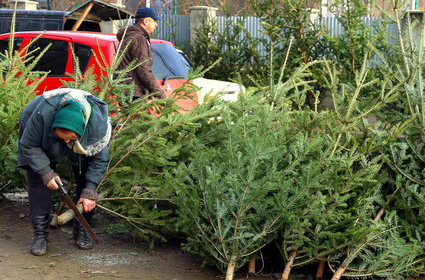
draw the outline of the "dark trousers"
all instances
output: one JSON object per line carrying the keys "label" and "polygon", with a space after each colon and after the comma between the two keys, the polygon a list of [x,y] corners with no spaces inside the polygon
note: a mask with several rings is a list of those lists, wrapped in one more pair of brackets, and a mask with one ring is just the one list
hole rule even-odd
{"label": "dark trousers", "polygon": [[[27,168],[27,175],[29,187],[28,192],[30,211],[32,216],[35,216],[45,214],[51,214],[52,204],[52,197],[53,191],[43,184],[42,180],[40,175],[39,175],[30,168]],[[81,167],[72,165],[73,172],[77,187],[76,191],[76,195],[75,204],[81,196],[82,191],[86,185],[86,178],[85,178],[87,166],[83,163]],[[92,211],[88,213],[82,213],[88,222],[90,221],[92,215]],[[52,164],[50,168],[55,169],[55,164]]]}

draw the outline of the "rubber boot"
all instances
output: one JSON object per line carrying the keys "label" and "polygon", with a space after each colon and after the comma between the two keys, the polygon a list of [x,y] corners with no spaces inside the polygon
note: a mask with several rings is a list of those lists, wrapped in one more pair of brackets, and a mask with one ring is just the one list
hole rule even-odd
{"label": "rubber boot", "polygon": [[38,214],[31,217],[33,229],[34,231],[34,236],[33,234],[34,239],[33,243],[31,247],[31,253],[36,256],[41,256],[45,254],[46,254],[47,250],[48,236],[49,214],[45,214]]}
{"label": "rubber boot", "polygon": [[[74,238],[76,242],[77,243],[75,243],[78,248],[82,250],[88,250],[93,248],[93,244],[86,231],[77,220],[76,223],[74,227]],[[85,219],[89,222],[90,219]]]}

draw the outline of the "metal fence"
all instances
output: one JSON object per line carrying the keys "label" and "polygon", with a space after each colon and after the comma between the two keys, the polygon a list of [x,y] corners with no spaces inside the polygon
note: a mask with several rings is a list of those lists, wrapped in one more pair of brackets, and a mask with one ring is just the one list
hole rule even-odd
{"label": "metal fence", "polygon": [[156,38],[173,42],[177,47],[183,48],[189,44],[190,38],[190,27],[189,29],[190,24],[189,15],[169,15],[171,14],[166,15],[162,14],[161,16],[162,20],[158,21],[158,26],[153,37]]}
{"label": "metal fence", "polygon": [[[189,15],[160,15],[164,19],[159,22],[159,26],[154,36],[156,38],[170,41],[177,45],[178,47],[183,48],[189,44],[190,38],[190,24]],[[260,18],[254,17],[227,17],[217,16],[216,18],[219,32],[224,32],[226,22],[230,20],[234,24],[239,23],[243,23],[243,27],[255,38],[260,38],[265,37],[260,22]],[[343,28],[336,17],[323,17],[320,22],[325,28],[331,36],[337,36],[343,33]],[[375,24],[380,25],[382,21],[382,18],[364,17],[360,19],[371,27]],[[398,32],[395,24],[389,24],[387,30],[392,36],[397,36]],[[257,46],[257,51],[262,52],[262,45]],[[244,40],[244,35],[241,34],[240,40]],[[371,29],[373,33],[374,32],[372,27]]]}
{"label": "metal fence", "polygon": [[[216,16],[218,27],[218,31],[223,33],[226,27],[226,23],[228,25],[230,20],[230,22],[235,25],[238,24],[243,24],[243,28],[249,33],[251,37],[257,39],[266,37],[263,33],[263,29],[261,26],[260,19],[252,16],[248,17],[230,17]],[[256,50],[261,54],[265,54],[264,51],[264,47],[261,43],[256,46]],[[243,31],[240,36],[240,40],[243,41],[245,38]]]}
{"label": "metal fence", "polygon": [[[323,17],[321,20],[321,25],[325,27],[329,35],[333,36],[337,36],[343,33],[343,27],[335,17]],[[363,23],[371,27],[375,26],[374,25],[378,26],[382,25],[383,21],[383,19],[382,18],[370,17],[362,17],[361,19]],[[396,24],[389,24],[387,27],[387,32],[394,36],[397,36],[398,34],[397,28]],[[371,28],[371,29],[373,33],[373,28]]]}

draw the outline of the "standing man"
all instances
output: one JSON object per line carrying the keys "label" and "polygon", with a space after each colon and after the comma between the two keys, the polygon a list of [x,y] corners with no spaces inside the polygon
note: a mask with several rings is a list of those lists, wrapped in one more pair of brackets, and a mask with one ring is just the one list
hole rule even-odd
{"label": "standing man", "polygon": [[134,93],[134,97],[137,98],[152,94],[157,98],[165,98],[165,95],[157,83],[152,72],[152,54],[150,38],[149,34],[153,32],[158,25],[156,21],[162,19],[156,15],[153,9],[147,7],[145,8],[140,8],[135,15],[135,23],[131,25],[122,28],[118,31],[117,36],[122,48],[126,52],[120,64],[120,69],[123,69],[135,60],[136,62],[141,64],[127,74],[136,85],[136,89]]}
{"label": "standing man", "polygon": [[[28,191],[31,220],[34,232],[34,239],[31,249],[31,254],[39,256],[44,255],[47,251],[49,218],[52,206],[52,192],[58,189],[55,179],[61,180],[54,170],[59,159],[63,156],[67,156],[72,166],[77,188],[77,204],[83,204],[83,215],[90,224],[92,211],[95,207],[98,196],[96,188],[107,169],[109,158],[108,145],[111,134],[111,126],[109,120],[107,104],[89,93],[81,90],[65,88],[45,92],[43,95],[37,97],[23,109],[19,121],[18,166],[26,169],[29,187]],[[78,248],[86,250],[93,247],[92,243],[83,227],[77,222],[74,228],[74,237]]]}

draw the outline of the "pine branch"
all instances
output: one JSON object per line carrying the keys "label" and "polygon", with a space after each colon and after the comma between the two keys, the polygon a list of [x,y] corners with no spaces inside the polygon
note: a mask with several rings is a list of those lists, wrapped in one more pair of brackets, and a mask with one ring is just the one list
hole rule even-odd
{"label": "pine branch", "polygon": [[127,200],[144,200],[161,201],[171,201],[171,199],[163,198],[152,198],[140,197],[135,196],[131,197],[116,197],[102,198],[97,200],[98,202],[109,201]]}

